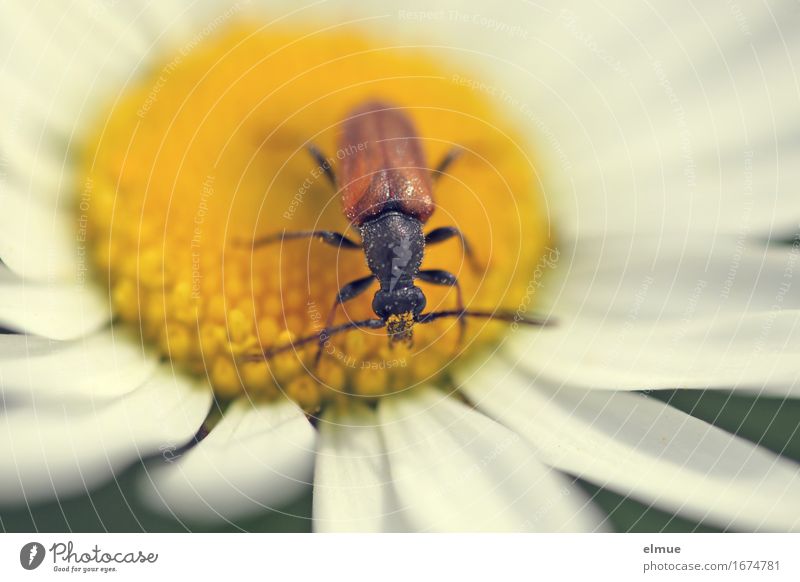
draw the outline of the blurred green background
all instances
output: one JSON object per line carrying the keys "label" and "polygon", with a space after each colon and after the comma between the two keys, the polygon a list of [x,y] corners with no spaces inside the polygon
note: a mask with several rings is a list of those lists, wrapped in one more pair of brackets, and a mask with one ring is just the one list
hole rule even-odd
{"label": "blurred green background", "polygon": [[[133,488],[140,465],[135,465],[106,486],[85,496],[52,502],[28,508],[0,509],[0,529],[9,532],[142,532],[223,531],[289,532],[307,532],[311,530],[311,490],[308,494],[280,512],[267,513],[238,523],[215,528],[198,528],[151,512],[139,504]],[[800,462],[800,400],[786,400],[779,398],[756,398],[720,391],[679,390],[654,392],[649,395],[732,433],[757,443],[776,453]],[[579,482],[608,515],[613,528],[617,531],[646,532],[665,532],[722,531],[713,525],[693,522],[647,506],[586,482]]]}

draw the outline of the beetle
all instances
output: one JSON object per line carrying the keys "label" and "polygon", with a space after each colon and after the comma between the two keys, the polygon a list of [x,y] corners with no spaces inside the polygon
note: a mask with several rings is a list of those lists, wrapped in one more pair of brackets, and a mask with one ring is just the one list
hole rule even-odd
{"label": "beetle", "polygon": [[[498,320],[531,325],[547,325],[548,321],[502,311],[474,311],[465,309],[458,279],[452,272],[440,269],[421,269],[425,248],[454,238],[460,241],[463,251],[473,268],[480,269],[471,245],[461,231],[453,226],[443,226],[423,234],[423,227],[435,210],[433,185],[459,156],[460,149],[452,149],[432,171],[428,168],[419,137],[409,116],[400,108],[389,103],[372,100],[355,107],[344,120],[339,138],[339,151],[344,153],[336,173],[321,151],[312,145],[307,148],[332,185],[340,194],[344,216],[361,236],[360,243],[339,232],[324,230],[281,232],[249,241],[253,249],[283,241],[315,238],[340,249],[363,250],[371,274],[345,284],[338,292],[323,328],[320,332],[268,350],[249,359],[267,357],[318,341],[315,364],[319,362],[323,347],[331,336],[356,329],[386,329],[391,344],[402,342],[411,345],[414,326],[449,317],[458,317],[462,339],[467,317]],[[380,285],[371,302],[375,318],[333,325],[338,308],[343,304],[363,294],[376,281]],[[456,288],[457,309],[424,313],[426,297],[415,281]]]}

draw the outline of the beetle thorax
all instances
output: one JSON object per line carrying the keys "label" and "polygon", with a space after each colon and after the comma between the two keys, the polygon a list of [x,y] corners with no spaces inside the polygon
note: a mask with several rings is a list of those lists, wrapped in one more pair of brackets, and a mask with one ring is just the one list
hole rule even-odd
{"label": "beetle thorax", "polygon": [[391,292],[411,286],[419,271],[424,251],[424,240],[421,222],[415,218],[398,212],[387,212],[367,222],[360,227],[363,244],[368,266],[380,282],[381,290]]}

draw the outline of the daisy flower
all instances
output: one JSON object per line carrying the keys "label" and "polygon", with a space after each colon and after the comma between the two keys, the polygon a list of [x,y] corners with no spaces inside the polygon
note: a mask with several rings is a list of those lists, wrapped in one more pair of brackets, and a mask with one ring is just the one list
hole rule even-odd
{"label": "daisy flower", "polygon": [[[611,524],[578,480],[717,528],[750,531],[800,529],[800,474],[797,463],[654,398],[657,389],[724,390],[789,401],[797,396],[798,298],[792,287],[797,261],[797,102],[795,8],[791,3],[648,6],[637,2],[504,4],[404,2],[394,6],[333,2],[256,6],[248,2],[136,3],[88,0],[64,6],[6,3],[1,26],[3,92],[0,323],[9,331],[0,337],[0,507],[33,505],[92,491],[142,460],[135,493],[149,507],[191,525],[223,523],[282,507],[313,486],[313,529],[320,531],[603,531]],[[305,241],[252,249],[251,240],[284,230],[349,229],[336,194],[305,148],[314,143],[335,167],[352,152],[337,149],[337,134],[349,111],[370,98],[393,103],[414,121],[431,169],[455,145],[464,153],[435,183],[436,211],[427,228],[456,224],[472,243],[481,269],[471,269],[456,241],[426,248],[425,266],[457,272],[468,308],[544,314],[557,323],[544,329],[471,320],[463,342],[452,320],[417,327],[414,346],[389,348],[383,330],[354,332],[331,340],[318,367],[312,349],[298,348],[274,357],[251,357],[320,330],[339,287],[368,273],[362,255]],[[370,299],[357,298],[339,312],[337,323],[371,316]],[[425,288],[429,309],[453,309],[453,289]]]}

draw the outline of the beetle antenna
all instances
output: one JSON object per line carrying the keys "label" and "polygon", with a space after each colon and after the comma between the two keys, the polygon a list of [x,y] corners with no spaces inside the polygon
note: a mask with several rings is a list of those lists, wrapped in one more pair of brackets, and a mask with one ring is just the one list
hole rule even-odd
{"label": "beetle antenna", "polygon": [[544,327],[554,325],[555,321],[549,318],[541,317],[530,317],[522,315],[516,312],[500,311],[494,311],[450,310],[443,310],[445,311],[431,312],[419,316],[417,323],[424,324],[429,323],[438,319],[450,317],[471,317],[481,319],[486,319],[495,320],[512,323],[519,323],[532,326]]}
{"label": "beetle antenna", "polygon": [[241,361],[246,362],[253,362],[262,361],[266,358],[271,358],[282,353],[295,349],[313,342],[317,342],[321,345],[325,343],[331,336],[355,329],[378,329],[386,326],[385,322],[380,319],[365,319],[367,320],[353,321],[339,325],[322,329],[319,333],[311,334],[290,342],[284,345],[270,348],[259,354],[247,354],[241,357]]}

